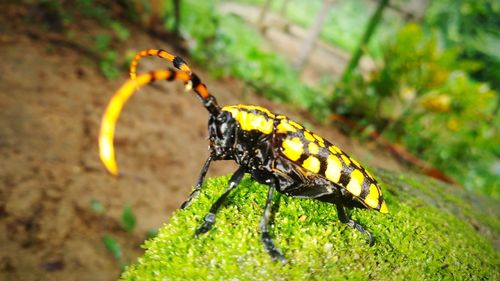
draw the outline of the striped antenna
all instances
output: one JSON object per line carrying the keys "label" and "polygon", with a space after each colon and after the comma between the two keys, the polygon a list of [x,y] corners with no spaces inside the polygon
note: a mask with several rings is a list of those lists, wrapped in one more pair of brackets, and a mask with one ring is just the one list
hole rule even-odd
{"label": "striped antenna", "polygon": [[156,56],[166,60],[172,62],[175,68],[188,73],[191,74],[191,70],[184,60],[181,57],[173,55],[161,49],[149,49],[143,50],[138,52],[134,57],[131,63],[130,68],[130,78],[135,80],[137,71],[137,65],[140,59],[147,56]]}
{"label": "striped antenna", "polygon": [[212,114],[217,115],[220,113],[220,108],[215,99],[208,91],[206,87],[194,73],[182,71],[178,71],[171,69],[148,72],[135,77],[128,80],[115,92],[107,106],[106,110],[102,118],[100,132],[98,141],[99,143],[99,155],[101,160],[108,171],[113,175],[117,176],[119,172],[115,156],[114,146],[113,142],[116,123],[125,104],[134,93],[143,86],[158,80],[172,81],[176,80],[181,81],[190,86],[198,96],[207,110]]}

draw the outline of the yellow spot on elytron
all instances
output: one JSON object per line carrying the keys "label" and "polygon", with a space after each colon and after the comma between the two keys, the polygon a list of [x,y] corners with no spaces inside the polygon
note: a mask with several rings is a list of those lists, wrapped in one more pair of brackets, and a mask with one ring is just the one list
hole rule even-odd
{"label": "yellow spot on elytron", "polygon": [[337,147],[333,145],[329,147],[329,149],[332,153],[337,154],[338,154],[342,153],[340,149]]}
{"label": "yellow spot on elytron", "polygon": [[251,127],[255,130],[256,130],[260,131],[265,134],[270,134],[273,130],[273,123],[272,119],[266,119],[264,116],[260,115],[255,115],[251,114],[251,120],[249,120]]}
{"label": "yellow spot on elytron", "polygon": [[309,133],[310,132],[304,131],[304,137],[309,141],[315,142],[313,141],[315,141],[314,137]]}
{"label": "yellow spot on elytron", "polygon": [[370,207],[375,209],[378,208],[379,192],[378,188],[373,184],[371,184],[369,189],[370,189],[369,193],[365,199],[364,200],[366,204]]}
{"label": "yellow spot on elytron", "polygon": [[283,120],[278,124],[277,128],[277,132],[280,133],[296,132],[296,128],[292,126],[287,122]]}
{"label": "yellow spot on elytron", "polygon": [[298,129],[303,129],[303,126],[302,126],[294,121],[293,120],[289,120],[289,123],[293,126]]}
{"label": "yellow spot on elytron", "polygon": [[310,144],[309,142],[308,149],[309,153],[314,154],[318,154],[319,150],[318,144],[317,146],[316,144],[311,142]]}
{"label": "yellow spot on elytron", "polygon": [[[273,123],[272,119],[266,119],[263,115],[250,113],[245,111],[239,110],[235,112],[233,108],[228,108],[224,110],[229,111],[238,122],[243,130],[247,131],[256,130],[261,132],[265,134],[269,134],[272,133],[273,127]],[[236,112],[236,117],[235,115]]]}
{"label": "yellow spot on elytron", "polygon": [[[256,130],[266,134],[272,133],[274,124],[273,123],[274,114],[273,114],[266,109],[258,106],[246,105],[234,105],[232,106],[226,106],[221,110],[230,112],[240,125],[242,129],[247,131]],[[256,113],[248,112],[248,110],[258,111]]]}
{"label": "yellow spot on elytron", "polygon": [[221,109],[224,111],[228,111],[230,112],[237,111],[241,110],[235,105],[231,105],[233,106],[225,106]]}
{"label": "yellow spot on elytron", "polygon": [[240,125],[243,130],[249,130],[249,128],[247,128],[248,122],[247,123],[247,118],[248,112],[240,110],[237,115],[236,119]]}
{"label": "yellow spot on elytron", "polygon": [[325,147],[324,139],[320,136],[316,134],[313,133],[313,136],[318,142],[321,147]]}
{"label": "yellow spot on elytron", "polygon": [[314,156],[310,156],[303,162],[302,166],[306,169],[314,173],[318,173],[320,169],[320,161]]}
{"label": "yellow spot on elytron", "polygon": [[223,111],[230,111],[234,109],[235,109],[241,112],[250,111],[254,110],[255,111],[259,111],[268,116],[272,118],[273,118],[276,116],[267,109],[259,106],[251,105],[243,105],[239,104],[237,105],[225,106],[223,109]]}
{"label": "yellow spot on elytron", "polygon": [[259,106],[251,105],[237,105],[237,107],[238,107],[249,110],[254,110],[259,111],[267,115],[272,118],[273,118],[276,116],[267,109]]}
{"label": "yellow spot on elytron", "polygon": [[349,166],[351,162],[350,161],[348,157],[346,155],[342,154],[341,157],[344,162],[347,166]]}
{"label": "yellow spot on elytron", "polygon": [[291,139],[285,139],[282,144],[284,150],[283,151],[284,155],[291,160],[294,161],[298,160],[302,154],[304,150],[302,141],[297,137],[295,137]]}
{"label": "yellow spot on elytron", "polygon": [[359,163],[354,159],[353,158],[349,158],[352,163],[359,168],[360,167],[361,167]]}
{"label": "yellow spot on elytron", "polygon": [[338,183],[340,179],[341,173],[342,165],[340,161],[336,156],[330,155],[329,155],[327,159],[327,168],[325,172],[325,175],[327,179],[335,183]]}
{"label": "yellow spot on elytron", "polygon": [[382,213],[387,213],[389,212],[386,204],[384,200],[382,203],[379,211]]}
{"label": "yellow spot on elytron", "polygon": [[370,179],[374,179],[373,175],[367,170],[365,169],[366,174],[367,174]]}
{"label": "yellow spot on elytron", "polygon": [[230,112],[233,117],[233,118],[237,119],[238,118],[239,110],[237,108],[231,107],[225,107],[221,110]]}
{"label": "yellow spot on elytron", "polygon": [[359,196],[361,193],[361,185],[363,181],[364,177],[360,170],[354,169],[356,170],[353,170],[350,176],[350,180],[346,188],[349,192],[356,196]]}

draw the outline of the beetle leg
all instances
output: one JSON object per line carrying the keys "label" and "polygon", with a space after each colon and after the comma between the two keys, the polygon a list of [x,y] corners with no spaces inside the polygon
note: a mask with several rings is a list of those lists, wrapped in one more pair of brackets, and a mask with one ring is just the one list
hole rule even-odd
{"label": "beetle leg", "polygon": [[338,213],[339,220],[344,223],[345,223],[349,226],[356,229],[367,236],[369,243],[370,247],[374,244],[374,240],[372,236],[368,231],[363,228],[364,227],[352,219],[348,217],[345,211],[343,206],[340,204],[336,204]]}
{"label": "beetle leg", "polygon": [[216,213],[230,192],[232,190],[238,185],[243,177],[245,170],[243,167],[240,167],[232,176],[229,181],[228,188],[224,192],[211,207],[209,213],[205,216],[203,224],[198,229],[195,233],[195,238],[199,235],[208,231],[212,226],[215,223]]}
{"label": "beetle leg", "polygon": [[261,233],[261,238],[264,245],[266,249],[272,258],[274,260],[279,259],[277,260],[281,261],[284,265],[287,261],[281,252],[276,246],[273,241],[269,233],[268,228],[268,224],[270,219],[273,194],[275,187],[275,185],[276,179],[275,182],[269,186],[269,189],[267,198],[266,203],[261,221],[259,226]]}
{"label": "beetle leg", "polygon": [[182,204],[180,208],[183,209],[191,205],[193,199],[200,193],[201,187],[204,181],[204,179],[209,168],[210,164],[213,159],[212,156],[209,156],[206,161],[200,172],[198,179],[193,191],[191,193],[186,201]]}

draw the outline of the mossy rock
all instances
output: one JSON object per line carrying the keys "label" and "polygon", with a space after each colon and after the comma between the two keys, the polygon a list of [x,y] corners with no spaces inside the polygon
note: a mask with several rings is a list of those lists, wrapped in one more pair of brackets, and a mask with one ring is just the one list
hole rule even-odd
{"label": "mossy rock", "polygon": [[424,177],[411,175],[397,176],[385,171],[378,171],[377,175],[382,181],[384,195],[388,204],[390,213],[385,215],[374,211],[356,209],[351,212],[352,217],[372,233],[376,242],[371,248],[367,242],[366,236],[338,221],[335,206],[315,200],[292,198],[275,194],[275,201],[279,200],[279,210],[275,210],[270,229],[276,243],[289,261],[286,265],[271,260],[260,240],[258,229],[267,193],[267,186],[261,185],[246,177],[237,189],[232,192],[217,216],[217,222],[211,230],[197,238],[192,237],[211,205],[226,187],[229,176],[209,179],[200,194],[189,208],[175,212],[168,223],[160,229],[158,236],[145,242],[146,253],[134,264],[128,267],[121,277],[127,280],[363,280],[500,280],[500,202],[462,190]]}

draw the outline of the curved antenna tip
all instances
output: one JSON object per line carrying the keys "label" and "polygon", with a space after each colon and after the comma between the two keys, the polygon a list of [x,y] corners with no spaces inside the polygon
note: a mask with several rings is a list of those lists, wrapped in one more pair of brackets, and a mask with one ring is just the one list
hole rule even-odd
{"label": "curved antenna tip", "polygon": [[113,139],[106,135],[101,135],[99,139],[99,156],[106,169],[110,174],[114,176],[118,176],[119,172],[119,171],[114,155],[114,150],[112,140]]}

